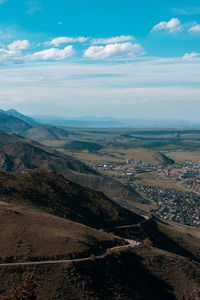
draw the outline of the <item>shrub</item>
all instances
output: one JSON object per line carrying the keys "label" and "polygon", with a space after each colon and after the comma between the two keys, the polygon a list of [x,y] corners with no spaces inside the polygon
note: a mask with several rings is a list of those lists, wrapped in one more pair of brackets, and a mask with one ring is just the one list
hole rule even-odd
{"label": "shrub", "polygon": [[93,261],[97,260],[96,259],[96,258],[95,254],[91,254],[90,256],[90,260]]}
{"label": "shrub", "polygon": [[36,290],[36,285],[33,279],[33,274],[28,274],[20,285],[13,287],[8,291],[8,295],[3,297],[3,300],[36,300],[36,298],[37,300],[35,288]]}

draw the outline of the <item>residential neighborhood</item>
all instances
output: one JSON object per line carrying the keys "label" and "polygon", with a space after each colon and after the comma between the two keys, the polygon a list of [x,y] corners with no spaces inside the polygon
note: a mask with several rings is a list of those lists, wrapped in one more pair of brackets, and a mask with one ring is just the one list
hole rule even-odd
{"label": "residential neighborhood", "polygon": [[167,220],[169,220],[188,225],[200,225],[200,205],[199,207],[200,196],[194,193],[190,192],[182,192],[174,189],[170,189],[153,186],[147,186],[139,184],[134,185],[137,191],[142,192],[147,195],[147,197],[157,203],[158,207],[153,213],[157,216]]}

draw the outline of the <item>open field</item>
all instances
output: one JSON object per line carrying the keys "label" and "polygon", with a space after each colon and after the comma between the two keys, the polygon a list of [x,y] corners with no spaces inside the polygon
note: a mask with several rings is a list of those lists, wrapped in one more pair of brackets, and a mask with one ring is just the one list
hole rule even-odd
{"label": "open field", "polygon": [[141,174],[141,175],[136,177],[134,181],[135,184],[142,184],[152,186],[159,186],[165,188],[171,188],[176,189],[182,191],[182,189],[178,184],[177,186],[177,181],[173,178],[169,178],[158,175],[160,174],[154,173],[150,173],[152,174]]}
{"label": "open field", "polygon": [[[42,137],[40,135],[40,142],[61,150],[78,158],[86,163],[90,163],[106,161],[114,162],[119,161],[123,162],[129,159],[143,160],[145,162],[155,164],[159,164],[159,160],[155,157],[155,153],[161,152],[173,159],[178,163],[185,161],[192,161],[196,162],[200,161],[199,151],[200,149],[200,129],[169,129],[171,130],[163,129],[104,129],[62,128],[62,134],[57,138],[48,139],[48,135],[45,131]],[[37,135],[32,136],[31,134],[27,137],[34,138]],[[55,132],[57,135],[57,128]]]}
{"label": "open field", "polygon": [[198,151],[188,152],[190,151],[174,151],[176,152],[170,151],[172,152],[166,152],[166,155],[173,159],[178,163],[192,162],[196,163],[200,162],[200,152]]}

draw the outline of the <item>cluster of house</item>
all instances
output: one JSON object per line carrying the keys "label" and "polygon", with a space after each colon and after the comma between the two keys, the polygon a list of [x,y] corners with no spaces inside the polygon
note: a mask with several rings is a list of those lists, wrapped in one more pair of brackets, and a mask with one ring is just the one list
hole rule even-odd
{"label": "cluster of house", "polygon": [[165,176],[172,177],[180,179],[198,178],[200,178],[200,164],[196,163],[189,163],[185,164],[180,167],[176,167],[171,170],[170,169],[166,169],[162,171],[162,174]]}
{"label": "cluster of house", "polygon": [[146,173],[150,172],[155,171],[162,168],[162,166],[156,166],[146,163],[141,162],[143,161],[138,161],[131,159],[133,160],[128,160],[125,162],[117,162],[113,163],[109,162],[106,162],[99,164],[91,166],[96,170],[101,171],[105,171],[107,170],[112,171],[113,175],[116,173],[116,175],[120,174],[122,176],[133,177],[138,174]]}
{"label": "cluster of house", "polygon": [[133,185],[137,190],[142,192],[146,194],[148,198],[154,201],[158,204],[158,208],[154,212],[154,214],[161,218],[174,221],[180,223],[188,225],[195,225],[200,226],[200,196],[191,192],[183,192],[173,189],[162,188],[157,186],[149,186],[138,184]]}
{"label": "cluster of house", "polygon": [[184,184],[187,188],[191,190],[200,194],[200,179],[196,178],[191,179],[193,178],[189,179],[184,183]]}

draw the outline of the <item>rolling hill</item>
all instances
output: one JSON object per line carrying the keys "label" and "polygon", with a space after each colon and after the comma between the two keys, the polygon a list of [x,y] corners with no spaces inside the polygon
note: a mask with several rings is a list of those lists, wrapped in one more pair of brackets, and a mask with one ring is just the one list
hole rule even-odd
{"label": "rolling hill", "polygon": [[42,210],[31,208],[27,206],[18,204],[17,205],[12,202],[8,203],[0,201],[0,224],[1,228],[0,237],[0,263],[4,262],[29,261],[52,260],[76,257],[88,256],[92,253],[109,246],[122,243],[122,241],[113,236],[72,221],[49,214]]}
{"label": "rolling hill", "polygon": [[15,117],[31,125],[34,125],[38,123],[33,119],[27,116],[20,113],[14,109],[10,109],[6,111],[2,111],[6,114],[10,116]]}
{"label": "rolling hill", "polygon": [[10,134],[0,131],[0,170],[12,172],[20,172],[26,169],[37,169],[37,168],[56,171],[68,179],[82,185],[87,186],[95,190],[104,192],[105,195],[114,200],[117,201],[124,206],[134,207],[134,201],[143,201],[143,199],[137,194],[133,188],[128,188],[119,182],[109,177],[100,174],[86,165],[71,157],[63,154],[52,149],[27,139]]}
{"label": "rolling hill", "polygon": [[103,258],[90,261],[85,261],[78,263],[47,265],[9,267],[9,269],[3,268],[0,269],[1,284],[0,293],[4,295],[8,293],[8,287],[15,286],[23,281],[24,275],[33,273],[37,294],[38,300],[46,299],[51,300],[57,299],[64,300],[95,300],[100,299],[111,300],[153,300],[180,300],[184,299],[191,300],[198,300],[200,293],[200,281],[199,283],[200,272],[199,264],[178,255],[174,255],[169,252],[152,247],[143,246],[141,247],[136,247],[127,251],[114,251]]}
{"label": "rolling hill", "polygon": [[131,158],[137,161],[141,161],[140,160],[144,163],[146,163],[154,165],[162,165],[167,166],[165,165],[170,165],[174,164],[174,160],[171,159],[164,154],[154,150],[142,148],[138,148],[136,149],[131,149],[126,150],[126,153],[127,157],[131,159]]}
{"label": "rolling hill", "polygon": [[51,171],[38,170],[26,170],[19,174],[4,172],[0,172],[0,198],[5,202],[23,205],[41,209],[47,212],[69,220],[84,224],[91,227],[100,228],[113,226],[121,224],[135,224],[143,218],[130,211],[123,208],[113,201],[107,198],[103,193],[94,191],[88,188],[83,187],[66,179],[61,175],[59,175]]}
{"label": "rolling hill", "polygon": [[[135,227],[122,229],[120,235],[124,235],[129,238],[143,240],[143,245],[138,247],[108,251],[106,255],[99,259],[95,258],[91,260],[56,264],[28,265],[0,267],[0,276],[1,280],[0,295],[8,294],[8,289],[22,282],[26,274],[33,274],[37,290],[37,299],[85,300],[110,299],[130,300],[134,299],[141,300],[162,299],[169,300],[197,300],[200,292],[200,270],[195,253],[198,249],[198,240],[187,234],[182,234],[178,231],[174,231],[172,226],[158,223],[154,220],[150,220],[145,223]],[[20,174],[0,172],[0,263],[8,262],[41,261],[90,257],[90,253],[101,253],[104,249],[123,244],[123,240],[118,237],[70,220],[74,219],[84,223],[93,222],[89,225],[110,224],[108,220],[120,222],[131,217],[135,222],[135,216],[130,212],[126,211],[108,199],[101,193],[97,193],[68,181],[61,176],[53,172],[41,170],[28,170]],[[151,247],[146,243],[147,238],[152,242]]]}
{"label": "rolling hill", "polygon": [[11,109],[6,111],[0,110],[0,130],[21,135],[37,141],[50,140],[57,140],[64,139],[68,136],[68,132],[66,130],[55,127],[49,126],[47,125],[37,124],[37,122],[31,118],[24,115],[13,109]]}
{"label": "rolling hill", "polygon": [[5,113],[0,112],[0,130],[7,131],[5,132],[10,132],[18,134],[23,134],[23,132],[24,132],[32,127],[32,126],[20,119],[12,116],[8,115]]}
{"label": "rolling hill", "polygon": [[23,133],[23,136],[27,137],[36,141],[43,142],[41,141],[57,140],[66,139],[68,136],[68,134],[67,130],[65,130],[47,125],[43,125],[39,124],[27,130]]}
{"label": "rolling hill", "polygon": [[69,151],[81,151],[86,150],[92,152],[93,152],[97,151],[103,148],[103,146],[97,143],[88,142],[75,140],[63,145],[62,148]]}

